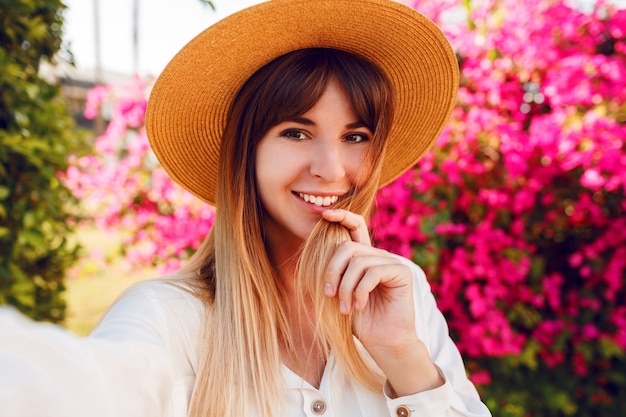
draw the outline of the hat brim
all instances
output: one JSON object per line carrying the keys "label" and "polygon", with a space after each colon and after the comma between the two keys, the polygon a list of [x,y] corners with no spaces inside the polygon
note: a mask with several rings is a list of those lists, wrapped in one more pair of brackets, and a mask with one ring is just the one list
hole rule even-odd
{"label": "hat brim", "polygon": [[397,92],[398,105],[384,157],[380,187],[389,183],[413,165],[431,148],[443,129],[455,104],[458,85],[458,62],[446,37],[433,22],[413,9],[393,1],[377,0],[274,0],[250,7],[227,17],[208,28],[183,47],[161,73],[152,90],[146,114],[146,130],[154,153],[171,178],[197,197],[210,204],[215,204],[218,176],[220,143],[231,103],[241,86],[256,70],[279,56],[294,50],[316,47],[335,48],[361,55],[379,66],[391,80]]}

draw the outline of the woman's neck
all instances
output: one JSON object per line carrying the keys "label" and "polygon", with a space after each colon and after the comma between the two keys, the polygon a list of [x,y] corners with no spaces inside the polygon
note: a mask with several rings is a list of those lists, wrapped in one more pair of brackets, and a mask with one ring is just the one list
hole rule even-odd
{"label": "woman's neck", "polygon": [[293,293],[295,285],[294,281],[296,269],[301,252],[303,242],[299,239],[283,239],[279,240],[275,239],[271,239],[267,242],[268,246],[268,255],[271,263],[280,278],[285,290],[289,293]]}

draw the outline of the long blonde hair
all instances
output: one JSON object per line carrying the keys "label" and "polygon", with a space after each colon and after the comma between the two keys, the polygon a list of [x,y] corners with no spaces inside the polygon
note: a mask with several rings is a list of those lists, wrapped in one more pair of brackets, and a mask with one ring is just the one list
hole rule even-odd
{"label": "long blonde hair", "polygon": [[[391,127],[395,102],[393,87],[384,74],[367,60],[347,52],[322,47],[294,51],[276,59],[260,69],[244,84],[233,103],[221,145],[220,180],[218,187],[215,222],[205,241],[181,272],[188,280],[195,292],[206,304],[205,324],[200,342],[196,381],[190,407],[190,416],[199,417],[257,415],[266,417],[279,415],[283,389],[283,376],[278,341],[285,341],[288,349],[293,349],[277,276],[269,258],[261,221],[263,213],[256,190],[255,171],[256,145],[270,128],[283,121],[302,115],[317,102],[331,80],[337,81],[345,90],[358,116],[373,133],[372,175],[365,185],[353,191],[351,197],[343,202],[345,208],[368,218],[377,189],[385,140]],[[382,385],[382,377],[377,369],[361,357],[352,337],[351,317],[340,314],[337,303],[323,296],[321,277],[338,243],[350,238],[344,227],[321,220],[302,247],[296,277],[303,298],[312,299],[316,314],[312,319],[316,330],[316,339],[328,354],[331,349],[340,366],[356,381],[373,389]]]}

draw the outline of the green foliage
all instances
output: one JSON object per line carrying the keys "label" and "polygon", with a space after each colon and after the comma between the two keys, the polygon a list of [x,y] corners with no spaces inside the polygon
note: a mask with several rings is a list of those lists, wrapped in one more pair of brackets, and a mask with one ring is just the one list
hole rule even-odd
{"label": "green foliage", "polygon": [[[623,355],[609,355],[612,357],[596,360],[596,366],[583,378],[572,376],[572,371],[567,363],[552,368],[541,362],[535,362],[530,367],[520,363],[520,358],[509,357],[500,360],[484,359],[480,365],[472,363],[473,366],[488,367],[494,380],[492,384],[480,387],[482,394],[493,414],[502,417],[553,416],[594,416],[613,415],[616,410],[626,410],[626,399],[623,395],[623,388],[626,382],[626,377],[623,372],[625,365]],[[527,357],[532,357],[535,353],[529,353]]]}
{"label": "green foliage", "polygon": [[57,173],[67,168],[67,155],[79,149],[81,143],[57,86],[50,85],[38,75],[40,60],[50,60],[61,46],[62,12],[65,7],[59,0],[0,0],[0,304],[11,304],[34,319],[58,322],[63,319],[65,306],[62,296],[64,272],[77,258],[77,248],[67,240],[72,230],[68,209],[74,202],[74,198],[57,177]]}
{"label": "green foliage", "polygon": [[215,11],[215,6],[212,1],[208,0],[199,0],[201,3],[209,7],[214,11]]}

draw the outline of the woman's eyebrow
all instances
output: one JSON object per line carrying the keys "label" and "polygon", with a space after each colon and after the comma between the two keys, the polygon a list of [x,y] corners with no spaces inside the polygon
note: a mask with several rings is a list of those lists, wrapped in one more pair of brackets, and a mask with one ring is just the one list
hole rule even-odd
{"label": "woman's eyebrow", "polygon": [[359,120],[359,121],[354,122],[347,125],[346,124],[346,128],[351,129],[355,129],[364,127],[368,129],[369,129],[368,125],[364,122]]}
{"label": "woman's eyebrow", "polygon": [[[307,118],[305,117],[300,116],[292,118],[291,118],[285,121],[290,122],[292,122],[309,126],[312,126],[316,124],[314,121]],[[351,129],[355,129],[363,127],[370,129],[369,128],[366,123],[360,120],[359,121],[353,122],[346,125],[346,128]]]}
{"label": "woman's eyebrow", "polygon": [[315,122],[309,119],[304,117],[298,116],[299,117],[295,117],[285,120],[287,122],[292,122],[305,125],[311,126],[316,124]]}

